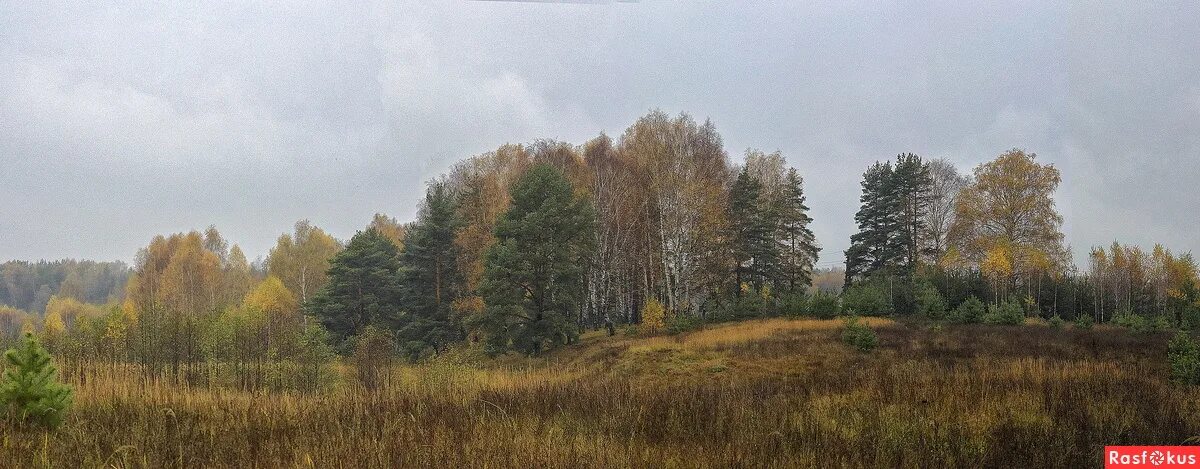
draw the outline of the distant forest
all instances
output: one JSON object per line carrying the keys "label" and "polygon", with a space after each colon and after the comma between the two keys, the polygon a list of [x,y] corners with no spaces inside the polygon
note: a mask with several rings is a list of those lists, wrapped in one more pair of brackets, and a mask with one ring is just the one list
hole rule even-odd
{"label": "distant forest", "polygon": [[125,285],[133,271],[123,262],[106,262],[66,260],[44,261],[37,262],[11,261],[0,264],[0,304],[41,314],[52,296],[71,298],[87,303],[103,304],[122,300]]}

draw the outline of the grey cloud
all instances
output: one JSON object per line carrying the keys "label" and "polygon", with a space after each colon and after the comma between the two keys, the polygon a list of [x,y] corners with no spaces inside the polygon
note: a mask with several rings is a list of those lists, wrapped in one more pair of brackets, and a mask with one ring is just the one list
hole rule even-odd
{"label": "grey cloud", "polygon": [[1196,179],[1200,133],[1197,43],[1200,8],[1186,4],[1154,7],[1032,2],[943,2],[925,5],[830,2],[805,6],[750,3],[326,2],[251,5],[217,2],[120,6],[71,2],[51,5],[11,5],[0,17],[0,258],[81,257],[127,260],[155,234],[216,225],[252,256],[266,253],[276,236],[302,217],[347,238],[377,211],[411,218],[424,183],[458,160],[505,144],[547,137],[579,143],[603,131],[615,136],[651,107],[713,119],[735,159],[748,147],[781,151],[805,176],[825,265],[838,262],[852,232],[861,172],[872,161],[907,151],[953,160],[965,171],[1011,147],[1025,148],[1063,169],[1064,183],[1057,198],[1067,220],[1067,237],[1078,253],[1116,238],[1144,244],[1158,240],[1183,251],[1200,247],[1190,219],[1200,198],[1185,187]]}

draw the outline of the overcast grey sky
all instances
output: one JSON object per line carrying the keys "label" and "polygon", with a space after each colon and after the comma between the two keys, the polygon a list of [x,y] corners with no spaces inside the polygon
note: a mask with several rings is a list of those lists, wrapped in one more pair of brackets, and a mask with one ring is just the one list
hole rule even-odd
{"label": "overcast grey sky", "polygon": [[781,151],[804,176],[824,265],[841,262],[853,225],[861,173],[870,162],[907,152],[953,160],[963,171],[1017,146],[1062,169],[1063,182],[1056,199],[1077,258],[1090,246],[1114,241],[1200,251],[1196,215],[1200,200],[1200,3],[1149,6],[1136,2],[883,2],[772,3],[594,2],[559,4],[520,2],[307,2],[252,6],[237,1],[111,6],[108,2],[0,3],[0,259],[82,258],[130,260],[154,235],[216,226],[251,257],[266,254],[277,236],[305,217],[344,240],[366,224],[375,211],[411,220],[425,180],[445,171],[455,161],[499,146],[545,137],[580,143],[604,131],[615,136],[652,107],[714,120],[736,162],[748,147]]}

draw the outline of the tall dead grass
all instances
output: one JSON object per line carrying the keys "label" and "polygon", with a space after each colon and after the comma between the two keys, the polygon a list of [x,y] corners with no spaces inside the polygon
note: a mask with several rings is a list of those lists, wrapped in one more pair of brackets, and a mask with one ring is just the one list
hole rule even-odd
{"label": "tall dead grass", "polygon": [[1110,330],[1083,331],[1030,327],[962,326],[939,330],[882,320],[872,320],[882,343],[869,355],[853,351],[838,341],[839,321],[764,320],[733,324],[676,336],[640,338],[588,336],[581,344],[546,357],[479,360],[465,353],[425,364],[392,368],[382,389],[370,392],[353,384],[351,369],[340,367],[341,384],[318,394],[199,388],[141,377],[134,368],[81,365],[67,373],[76,389],[76,404],[63,427],[52,433],[0,427],[0,467],[511,467],[803,467],[808,466],[933,467],[966,466],[1052,467],[1097,465],[1104,444],[1179,444],[1200,432],[1200,391],[1168,384],[1164,365],[1165,337]]}

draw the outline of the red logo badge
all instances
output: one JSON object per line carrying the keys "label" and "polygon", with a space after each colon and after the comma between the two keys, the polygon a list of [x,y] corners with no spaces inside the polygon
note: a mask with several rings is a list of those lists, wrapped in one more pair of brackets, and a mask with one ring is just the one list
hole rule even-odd
{"label": "red logo badge", "polygon": [[1159,469],[1182,468],[1200,468],[1200,446],[1105,446],[1104,459],[1105,468],[1154,468]]}

